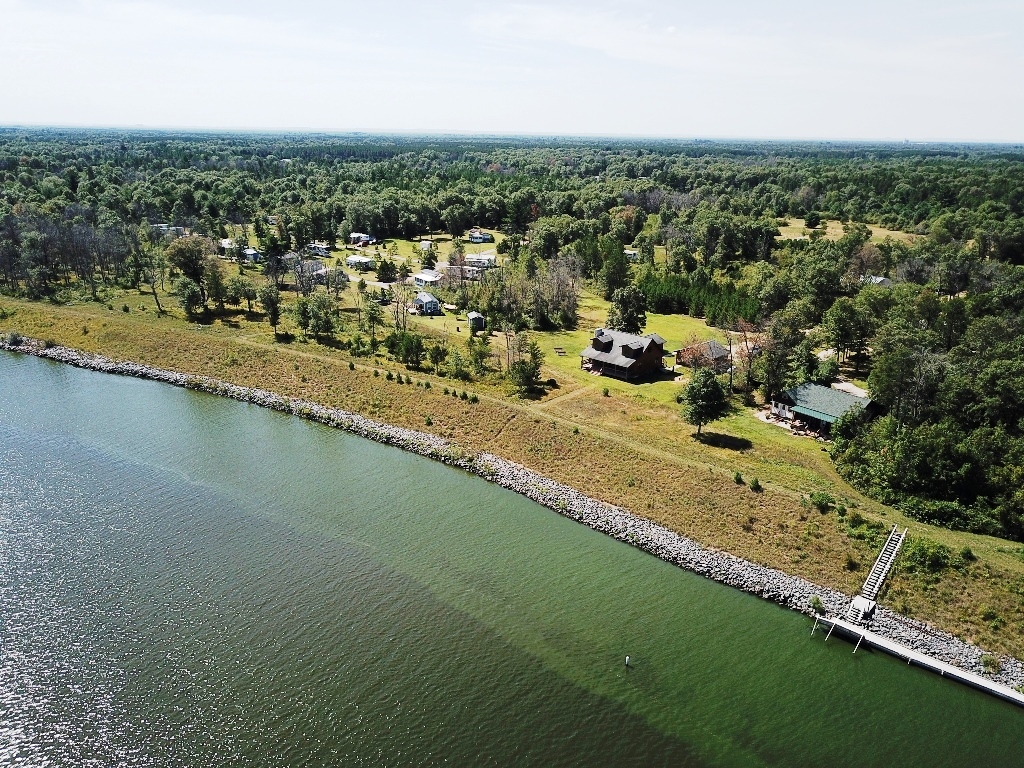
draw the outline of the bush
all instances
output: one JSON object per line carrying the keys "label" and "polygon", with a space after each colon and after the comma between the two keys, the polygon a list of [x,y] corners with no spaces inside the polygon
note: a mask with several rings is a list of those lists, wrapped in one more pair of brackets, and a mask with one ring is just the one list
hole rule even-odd
{"label": "bush", "polygon": [[125,313],[129,313],[130,309],[128,304],[123,304],[122,308],[122,312]]}
{"label": "bush", "polygon": [[758,478],[755,477],[750,481],[749,486],[750,490],[756,493],[762,492],[763,488]]}
{"label": "bush", "polygon": [[468,394],[464,389],[459,396],[460,399],[464,401],[470,399],[468,398]]}
{"label": "bush", "polygon": [[18,333],[13,331],[7,334],[7,343],[11,346],[21,346],[23,342],[23,337]]}
{"label": "bush", "polygon": [[448,395],[449,393],[449,389],[448,387],[444,387],[443,389],[443,393],[444,395]]}
{"label": "bush", "polygon": [[348,367],[350,371],[355,370],[355,366],[353,362],[350,361],[348,364]]}
{"label": "bush", "polygon": [[744,482],[742,475],[739,471],[735,471],[733,477],[733,482],[741,486]]}
{"label": "bush", "polygon": [[379,377],[379,371],[376,369],[374,369],[373,374],[374,377]]}
{"label": "bush", "polygon": [[1002,665],[999,658],[991,654],[986,654],[981,657],[981,665],[986,672],[990,674],[997,674],[1001,669]]}
{"label": "bush", "polygon": [[428,426],[432,426],[433,422],[430,416],[425,417],[425,425]]}
{"label": "bush", "polygon": [[605,397],[609,397],[609,389],[606,387],[602,389],[602,395]]}
{"label": "bush", "polygon": [[395,379],[394,374],[390,371],[388,371],[386,375],[386,381],[391,381]]}
{"label": "bush", "polygon": [[425,381],[423,387],[424,385],[424,389],[432,389],[431,384],[429,381]]}
{"label": "bush", "polygon": [[401,373],[397,373],[396,380],[398,384],[402,384],[405,382]]}
{"label": "bush", "polygon": [[578,435],[580,431],[578,427],[579,426],[574,426],[571,434]]}
{"label": "bush", "polygon": [[479,400],[478,396],[474,393],[469,396],[469,402],[474,404],[479,402]]}
{"label": "bush", "polygon": [[819,596],[813,595],[810,600],[810,606],[815,613],[820,614],[824,614],[825,610],[824,606]]}
{"label": "bush", "polygon": [[824,514],[827,513],[836,500],[829,494],[821,491],[815,491],[810,494],[810,501],[820,513]]}
{"label": "bush", "polygon": [[977,556],[973,552],[970,547],[966,546],[961,549],[959,555],[960,559],[965,562],[973,562],[977,560]]}
{"label": "bush", "polygon": [[56,342],[51,339],[46,339],[43,343],[44,349],[50,349],[56,346]]}
{"label": "bush", "polygon": [[911,538],[904,549],[903,558],[906,569],[912,573],[937,574],[950,567],[953,561],[952,552],[948,546],[923,538]]}

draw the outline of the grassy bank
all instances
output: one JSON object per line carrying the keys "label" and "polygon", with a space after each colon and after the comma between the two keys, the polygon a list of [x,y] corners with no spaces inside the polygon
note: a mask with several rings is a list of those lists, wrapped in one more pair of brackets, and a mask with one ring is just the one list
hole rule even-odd
{"label": "grassy bank", "polygon": [[[881,531],[893,522],[910,526],[912,535],[946,545],[955,554],[968,547],[977,560],[956,556],[947,567],[919,574],[901,566],[883,603],[994,650],[1024,657],[1024,563],[1022,546],[992,538],[953,532],[919,524],[858,494],[838,478],[821,444],[786,433],[757,419],[754,411],[740,408],[710,428],[709,440],[698,444],[680,418],[672,396],[679,384],[668,380],[635,387],[579,372],[577,354],[591,324],[601,325],[603,306],[589,298],[583,305],[581,331],[537,337],[548,354],[545,374],[559,384],[539,401],[511,400],[500,383],[457,383],[413,370],[410,384],[386,380],[386,371],[407,373],[406,369],[384,359],[350,358],[342,350],[310,342],[276,343],[266,324],[242,316],[201,326],[175,316],[157,316],[152,295],[130,294],[111,309],[99,304],[56,306],[0,299],[2,332],[13,331],[121,359],[258,386],[454,439],[470,450],[489,450],[599,498],[625,507],[703,543],[849,593],[857,590],[876,553]],[[677,343],[701,329],[694,319],[652,317],[648,327]],[[824,513],[806,501],[813,491],[828,491],[837,503]],[[443,394],[445,386],[478,394],[478,404]],[[760,494],[749,489],[754,476],[766,487]],[[554,354],[555,346],[566,349],[565,357]]]}

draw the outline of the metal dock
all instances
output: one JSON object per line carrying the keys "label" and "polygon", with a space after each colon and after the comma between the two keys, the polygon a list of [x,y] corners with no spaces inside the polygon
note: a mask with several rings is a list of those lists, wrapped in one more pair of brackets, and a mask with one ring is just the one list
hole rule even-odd
{"label": "metal dock", "polygon": [[812,636],[819,625],[829,625],[827,639],[835,629],[849,638],[857,640],[854,654],[862,643],[879,649],[913,664],[940,674],[1018,705],[1024,707],[1024,694],[1014,689],[995,682],[976,674],[938,660],[874,633],[859,625],[837,618],[820,618],[815,620]]}

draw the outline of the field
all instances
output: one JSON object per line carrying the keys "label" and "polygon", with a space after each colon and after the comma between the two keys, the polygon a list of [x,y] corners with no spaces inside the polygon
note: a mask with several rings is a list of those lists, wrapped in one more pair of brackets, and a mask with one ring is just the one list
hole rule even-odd
{"label": "field", "polygon": [[[780,234],[780,239],[804,239],[809,237],[811,231],[805,227],[803,219],[792,218],[779,228]],[[898,241],[907,242],[912,242],[916,236],[905,232],[890,230],[872,224],[868,224],[872,234],[870,242],[877,243],[881,242],[888,237]],[[824,231],[824,237],[831,239],[840,239],[844,234],[842,222],[835,220],[823,220],[818,229]]]}
{"label": "field", "polygon": [[[1022,546],[994,538],[954,532],[920,524],[859,494],[837,476],[822,443],[798,437],[758,419],[756,410],[736,404],[730,416],[706,428],[707,438],[699,443],[681,417],[674,397],[684,383],[666,379],[636,386],[580,371],[578,356],[594,327],[604,325],[608,303],[586,294],[578,331],[534,335],[545,353],[544,377],[557,383],[536,400],[518,400],[496,374],[475,382],[456,382],[422,371],[409,371],[382,356],[353,358],[336,346],[303,341],[276,342],[263,319],[240,312],[201,325],[179,317],[172,296],[160,297],[173,314],[159,317],[149,292],[129,292],[108,304],[46,305],[0,298],[0,333],[12,331],[115,357],[272,389],[451,438],[468,449],[492,451],[612,503],[619,504],[706,544],[852,594],[859,588],[888,525],[908,525],[912,535],[945,544],[956,553],[968,546],[978,560],[925,577],[899,569],[883,603],[997,651],[1024,657],[1024,560]],[[664,335],[671,350],[695,338],[724,338],[699,320],[683,316],[648,315],[647,331]],[[467,337],[464,321],[453,314],[439,319],[409,318],[414,327],[457,344]],[[837,505],[823,514],[806,500],[814,490],[831,493]],[[443,394],[446,387],[479,395],[475,404]],[[386,370],[411,374],[408,385],[385,380]],[[504,355],[504,340],[495,334],[490,343],[497,358]],[[748,485],[755,476],[766,487],[755,494]],[[349,331],[354,330],[354,312],[345,312]]]}

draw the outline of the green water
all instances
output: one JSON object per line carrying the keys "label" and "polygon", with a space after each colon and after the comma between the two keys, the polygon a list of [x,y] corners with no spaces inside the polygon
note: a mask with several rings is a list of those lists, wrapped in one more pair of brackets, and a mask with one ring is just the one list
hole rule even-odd
{"label": "green water", "polygon": [[889,658],[815,635],[805,618],[672,567],[474,477],[405,453],[256,407],[152,383],[89,372],[0,352],[0,763],[14,765],[85,766],[534,765],[1024,766],[1024,711]]}

